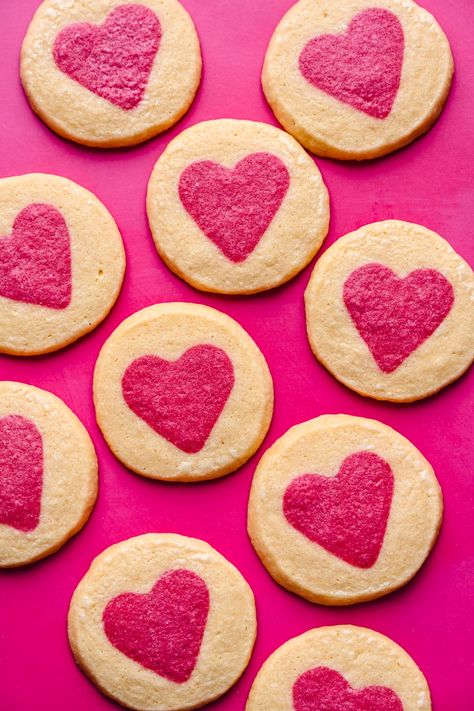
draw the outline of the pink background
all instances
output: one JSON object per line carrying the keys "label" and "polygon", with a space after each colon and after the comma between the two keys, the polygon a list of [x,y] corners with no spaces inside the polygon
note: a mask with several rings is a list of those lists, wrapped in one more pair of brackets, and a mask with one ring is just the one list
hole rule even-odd
{"label": "pink background", "polygon": [[[260,631],[251,663],[240,682],[212,707],[221,711],[243,710],[251,682],[261,664],[274,649],[293,636],[320,625],[343,623],[366,625],[390,636],[412,655],[428,678],[436,711],[472,711],[474,707],[473,657],[474,599],[472,420],[474,370],[433,398],[403,407],[363,399],[336,382],[312,357],[305,334],[302,295],[310,274],[310,267],[284,287],[256,297],[230,298],[206,295],[192,289],[169,272],[155,252],[145,216],[145,190],[152,166],[171,138],[186,127],[205,119],[232,117],[275,122],[261,91],[259,77],[264,52],[274,26],[293,0],[182,0],[195,22],[201,38],[204,61],[203,82],[192,110],[174,129],[137,149],[105,151],[82,148],[57,137],[32,114],[17,78],[20,43],[39,0],[0,0],[0,64],[2,75],[0,127],[0,175],[7,176],[36,171],[65,175],[95,192],[115,216],[125,240],[128,265],[123,291],[109,318],[97,330],[66,350],[49,356],[26,359],[0,358],[0,378],[19,380],[45,388],[60,396],[79,415],[94,439],[100,462],[100,495],[92,516],[85,529],[58,553],[32,567],[0,573],[0,706],[7,711],[104,710],[115,705],[100,695],[75,666],[67,644],[65,620],[70,596],[95,555],[112,543],[149,531],[170,531],[200,537],[212,544],[239,568],[255,590]],[[310,604],[278,587],[262,567],[248,540],[245,527],[247,497],[254,468],[262,451],[294,424],[324,413],[340,412],[376,418],[392,426],[411,440],[433,464],[445,494],[446,514],[439,542],[420,574],[402,590],[378,601],[347,608],[333,609]],[[196,301],[219,308],[238,320],[254,338],[267,358],[277,388],[274,422],[260,452],[242,470],[219,481],[194,485],[168,485],[138,477],[121,466],[109,452],[96,426],[91,397],[92,368],[105,337],[128,315],[149,304],[173,300]],[[325,248],[341,235],[371,221],[394,217],[419,222],[442,233],[465,259],[472,256],[474,71],[468,48],[474,17],[473,0],[420,0],[437,17],[452,43],[457,71],[451,95],[441,119],[428,135],[393,156],[361,165],[317,160],[331,194],[332,227]]]}

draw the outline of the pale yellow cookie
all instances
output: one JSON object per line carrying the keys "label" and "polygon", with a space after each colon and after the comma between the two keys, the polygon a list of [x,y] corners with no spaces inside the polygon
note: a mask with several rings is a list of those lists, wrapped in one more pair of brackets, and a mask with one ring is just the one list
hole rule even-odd
{"label": "pale yellow cookie", "polygon": [[106,316],[118,297],[125,271],[125,255],[120,234],[113,218],[103,204],[89,191],[66,178],[43,174],[29,174],[0,180],[0,352],[24,356],[52,352],[69,344],[96,327]]}
{"label": "pale yellow cookie", "polygon": [[284,283],[304,268],[315,255],[328,231],[329,215],[328,191],[314,162],[294,139],[284,132],[267,124],[229,119],[222,119],[198,124],[184,131],[170,143],[155,165],[148,187],[147,208],[150,225],[157,250],[171,270],[195,287],[207,291],[234,294],[247,294],[269,289]]}
{"label": "pale yellow cookie", "polygon": [[447,98],[453,74],[453,60],[448,40],[433,16],[411,0],[300,0],[285,15],[274,32],[266,53],[262,76],[263,90],[279,122],[308,149],[319,155],[340,159],[367,159],[386,154],[408,143],[428,130],[439,115]]}
{"label": "pale yellow cookie", "polygon": [[145,308],[126,319],[107,340],[100,353],[94,373],[94,399],[98,423],[114,455],[133,471],[150,478],[181,481],[195,481],[215,478],[233,471],[250,458],[260,445],[269,427],[273,409],[273,385],[266,361],[251,337],[230,317],[210,307],[187,303],[168,303]]}
{"label": "pale yellow cookie", "polygon": [[192,19],[177,0],[44,0],[34,15],[23,43],[21,55],[21,79],[32,108],[52,130],[64,137],[85,145],[107,147],[137,144],[163,131],[177,122],[188,109],[198,88],[201,74],[201,57],[199,41]]}
{"label": "pale yellow cookie", "polygon": [[394,220],[367,225],[337,240],[317,263],[305,293],[307,329],[311,347],[316,357],[338,380],[359,393],[376,399],[403,402],[417,400],[431,395],[461,376],[474,360],[474,274],[470,267],[442,237],[422,226]]}
{"label": "pale yellow cookie", "polygon": [[399,433],[377,421],[345,415],[325,415],[293,427],[268,449],[257,467],[251,490],[248,513],[248,531],[253,544],[264,565],[277,582],[291,591],[313,602],[330,605],[353,604],[385,595],[407,583],[420,568],[435,543],[441,523],[443,506],[441,490],[431,466],[417,449]]}
{"label": "pale yellow cookie", "polygon": [[370,629],[348,625],[339,625],[313,629],[285,643],[272,654],[263,665],[252,686],[245,711],[362,711],[431,711],[430,691],[424,675],[410,656],[399,646],[389,638]]}
{"label": "pale yellow cookie", "polygon": [[172,534],[149,533],[113,545],[97,557],[75,591],[69,610],[68,628],[70,644],[77,662],[101,691],[126,707],[138,711],[186,711],[198,708],[221,696],[236,682],[248,664],[256,636],[256,618],[254,597],[251,589],[238,570],[213,548],[203,541]]}
{"label": "pale yellow cookie", "polygon": [[0,567],[16,567],[36,561],[58,550],[67,540],[81,529],[88,519],[97,496],[97,461],[94,448],[86,429],[61,399],[48,392],[26,384],[4,381],[0,385]]}

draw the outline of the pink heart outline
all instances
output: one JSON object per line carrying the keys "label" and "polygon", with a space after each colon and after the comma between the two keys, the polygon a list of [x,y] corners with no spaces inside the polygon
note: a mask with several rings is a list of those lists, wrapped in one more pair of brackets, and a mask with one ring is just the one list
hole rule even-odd
{"label": "pink heart outline", "polygon": [[41,203],[31,203],[19,212],[14,222],[11,236],[0,237],[0,296],[15,300],[59,310],[67,308],[71,302],[72,285],[70,235],[64,218],[54,205]]}
{"label": "pink heart outline", "polygon": [[289,524],[311,541],[321,546],[333,555],[355,567],[371,568],[378,559],[385,535],[394,489],[394,478],[390,465],[376,453],[368,451],[359,451],[345,458],[336,476],[332,477],[315,474],[303,474],[292,480],[285,491],[283,499],[283,513]]}
{"label": "pink heart outline", "polygon": [[267,230],[284,200],[290,184],[290,176],[287,168],[281,159],[269,153],[262,152],[251,154],[239,161],[232,169],[210,160],[192,163],[181,173],[178,189],[181,202],[188,213],[203,233],[217,246],[227,259],[235,263],[243,262],[254,250]]}
{"label": "pink heart outline", "polygon": [[145,355],[133,361],[127,368],[122,378],[122,392],[126,403],[131,410],[161,436],[186,453],[191,454],[199,452],[205,445],[228,399],[234,385],[234,370],[232,362],[224,350],[210,344],[199,344],[187,350],[176,361],[168,361],[155,355]]}
{"label": "pink heart outline", "polygon": [[210,603],[209,589],[203,579],[191,570],[177,569],[165,573],[160,576],[149,593],[124,593],[110,600],[104,610],[102,616],[104,631],[111,644],[122,653],[142,666],[177,684],[185,683],[191,676],[195,668],[208,618]]}
{"label": "pink heart outline", "polygon": [[330,96],[376,119],[385,119],[391,112],[399,89],[403,62],[405,40],[402,26],[398,17],[387,9],[374,7],[363,11],[354,16],[344,34],[325,34],[314,37],[305,46],[299,55],[299,71],[309,83]]}
{"label": "pink heart outline", "polygon": [[434,333],[448,315],[454,303],[454,290],[449,281],[436,269],[416,269],[403,278],[399,278],[390,268],[378,263],[369,263],[352,272],[346,280],[343,287],[343,302],[357,330],[369,349],[380,370],[386,374],[394,372],[408,357]]}
{"label": "pink heart outline", "polygon": [[125,4],[117,7],[111,11],[101,26],[85,22],[68,25],[57,35],[53,47],[53,56],[56,64],[61,71],[90,91],[111,103],[127,111],[136,108],[143,99],[155,59],[161,43],[162,31],[159,19],[151,9],[139,4]]}

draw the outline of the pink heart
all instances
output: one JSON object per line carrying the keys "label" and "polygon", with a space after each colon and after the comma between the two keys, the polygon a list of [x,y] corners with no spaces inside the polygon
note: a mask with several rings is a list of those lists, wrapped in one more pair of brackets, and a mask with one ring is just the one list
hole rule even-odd
{"label": "pink heart", "polygon": [[40,203],[33,203],[24,208],[17,216],[14,222],[12,236],[0,237],[0,296],[23,302],[31,303],[56,309],[66,308],[70,304],[72,287],[71,282],[71,260],[69,231],[62,215],[54,206]]}
{"label": "pink heart", "polygon": [[210,601],[207,585],[199,576],[190,570],[178,569],[166,573],[159,578],[149,594],[124,593],[112,599],[105,608],[103,614],[104,631],[112,645],[125,655],[146,668],[175,683],[185,683],[191,676],[197,661],[208,616]]}
{"label": "pink heart", "polygon": [[129,408],[159,434],[180,449],[188,453],[196,453],[203,448],[226,403],[234,384],[234,370],[231,360],[223,350],[209,344],[202,344],[190,348],[176,361],[168,361],[154,355],[145,355],[132,362],[127,368],[122,379],[122,390],[124,398]]}
{"label": "pink heart", "polygon": [[238,263],[244,261],[255,248],[266,231],[284,199],[290,183],[289,173],[284,163],[277,157],[268,153],[263,152],[252,154],[238,162],[234,168],[230,169],[212,161],[204,161],[193,163],[184,170],[179,180],[179,195],[183,206],[202,231],[222,252],[231,262]]}
{"label": "pink heart", "polygon": [[295,711],[403,711],[403,706],[397,694],[389,688],[380,686],[371,686],[358,690],[352,688],[341,674],[332,669],[325,667],[317,667],[304,673],[298,678],[293,686],[293,704]]}
{"label": "pink heart", "polygon": [[409,355],[430,337],[450,312],[454,302],[454,291],[448,280],[439,272],[433,269],[417,269],[404,278],[400,278],[388,267],[373,262],[360,267],[350,274],[343,287],[343,297],[345,305],[358,331],[370,350],[381,372],[390,373],[397,369]]}
{"label": "pink heart", "polygon": [[395,14],[383,8],[370,8],[356,15],[350,23],[346,33],[339,35],[326,34],[315,37],[306,44],[299,57],[300,72],[307,81],[322,91],[347,104],[375,118],[384,119],[390,114],[399,88],[404,52],[404,33],[400,22]]}
{"label": "pink heart", "polygon": [[286,489],[283,500],[283,512],[288,522],[306,537],[353,566],[367,568],[373,566],[377,559],[383,542],[392,500],[394,483],[392,470],[389,464],[375,453],[362,451],[348,456],[343,462],[338,474],[334,477],[323,476],[315,474],[304,474],[293,480]]}
{"label": "pink heart", "polygon": [[41,433],[33,422],[19,415],[11,415],[0,418],[0,524],[4,524],[22,531],[27,532],[34,530],[38,525],[40,517],[42,487],[43,479],[43,445]]}
{"label": "pink heart", "polygon": [[88,23],[75,23],[64,28],[56,38],[53,49],[53,56],[59,69],[86,88],[101,97],[125,110],[133,109],[142,101],[156,55],[159,49],[162,32],[159,20],[149,8],[138,4],[130,4],[117,6],[108,16],[103,25],[99,26]]}

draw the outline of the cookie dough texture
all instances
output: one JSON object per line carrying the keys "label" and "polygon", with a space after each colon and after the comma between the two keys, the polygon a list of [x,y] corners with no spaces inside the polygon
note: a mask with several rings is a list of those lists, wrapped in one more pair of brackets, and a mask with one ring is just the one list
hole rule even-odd
{"label": "cookie dough texture", "polygon": [[[106,317],[119,295],[125,271],[125,254],[120,233],[112,216],[95,195],[72,181],[59,176],[43,174],[29,174],[0,179],[0,240],[15,239],[13,226],[18,215],[31,204],[45,204],[57,210],[65,221],[69,236],[71,283],[71,300],[65,308],[52,308],[32,302],[22,301],[0,295],[0,352],[24,356],[48,353],[68,345],[92,330]],[[23,246],[19,244],[13,255],[18,254],[18,262],[0,264],[0,269],[13,270],[18,267],[32,273],[46,269],[41,263],[42,235],[39,226],[36,233],[39,254],[32,253],[30,265],[23,263],[21,255]],[[4,255],[0,241],[0,259]],[[47,268],[54,269],[54,260]]]}
{"label": "cookie dough texture", "polygon": [[[221,696],[236,682],[248,664],[256,636],[256,617],[253,593],[239,571],[213,548],[203,541],[172,534],[145,534],[111,546],[96,558],[77,588],[71,602],[68,621],[69,640],[74,655],[81,668],[104,693],[128,708],[138,711],[186,711],[198,708]],[[102,619],[103,611],[111,599],[123,593],[147,594],[152,589],[158,578],[169,571],[184,568],[196,574],[206,583],[210,597],[209,614],[196,664],[190,677],[185,683],[175,683],[144,667],[123,654],[111,644],[104,631]]]}
{"label": "cookie dough texture", "polygon": [[[157,250],[170,269],[193,286],[206,291],[234,294],[248,294],[272,288],[286,282],[306,266],[316,253],[328,231],[329,217],[329,203],[328,194],[320,173],[313,161],[290,135],[272,126],[251,121],[221,119],[198,124],[184,131],[172,140],[155,165],[148,185],[147,208],[151,230]],[[255,154],[266,154],[281,161],[288,172],[289,184],[285,195],[265,232],[254,248],[243,261],[233,262],[201,229],[184,207],[180,198],[179,187],[181,175],[190,165],[205,161],[211,161],[231,171],[242,161]],[[260,214],[264,206],[258,202],[265,199],[256,189],[245,205],[242,200],[248,186],[239,192],[237,175],[235,177],[235,192],[231,206],[225,204],[227,220],[229,215],[227,210],[242,211],[246,220],[253,210]],[[213,214],[212,224],[218,222],[220,216]]]}
{"label": "cookie dough texture", "polygon": [[[474,274],[469,266],[441,236],[420,225],[394,220],[390,220],[367,225],[338,239],[317,262],[305,293],[307,330],[310,344],[316,358],[343,384],[363,395],[382,400],[409,402],[432,395],[461,376],[470,366],[474,358]],[[452,308],[433,333],[420,345],[392,372],[382,372],[357,329],[343,301],[343,285],[354,270],[371,263],[379,263],[390,269],[401,279],[419,269],[436,269],[452,286],[454,297]]]}
{"label": "cookie dough texture", "polygon": [[[331,0],[300,0],[284,16],[275,30],[266,53],[262,76],[263,88],[267,99],[277,118],[284,128],[309,150],[318,155],[341,159],[363,160],[383,155],[407,144],[430,128],[439,115],[447,98],[453,74],[453,60],[448,40],[433,16],[411,0],[342,0],[335,2]],[[322,35],[332,35],[342,40],[355,16],[374,8],[387,10],[394,14],[401,24],[404,37],[403,60],[399,86],[390,114],[384,118],[374,117],[324,92],[305,79],[299,68],[299,57],[309,41]],[[334,65],[332,81],[336,81],[342,69]],[[386,82],[386,76],[376,78],[376,83]],[[349,60],[356,66],[361,64],[353,57]]]}
{"label": "cookie dough texture", "polygon": [[[21,79],[32,108],[51,129],[63,137],[88,146],[111,147],[132,145],[142,142],[167,129],[179,120],[190,107],[200,82],[201,72],[201,57],[199,40],[192,20],[178,0],[136,0],[132,3],[118,0],[45,0],[35,13],[24,40],[21,53]],[[142,6],[152,11],[160,21],[161,33],[159,45],[141,101],[134,108],[126,110],[91,91],[59,69],[54,59],[53,49],[56,38],[63,29],[75,23],[87,23],[100,27],[115,9],[126,5]]]}
{"label": "cookie dough texture", "polygon": [[[347,605],[373,599],[387,594],[407,583],[423,564],[435,542],[441,525],[443,505],[441,490],[431,466],[418,450],[400,434],[378,421],[345,415],[324,415],[293,427],[272,445],[264,454],[256,470],[251,489],[248,512],[248,531],[253,545],[267,570],[280,585],[313,602],[329,605]],[[343,461],[352,454],[365,451],[375,453],[389,464],[393,472],[394,488],[386,529],[378,558],[370,568],[362,568],[351,565],[308,538],[288,522],[283,510],[283,497],[290,483],[303,474],[337,477]]]}
{"label": "cookie dough texture", "polygon": [[299,677],[309,670],[321,666],[334,670],[343,676],[352,688],[356,690],[371,686],[387,687],[397,694],[405,711],[431,711],[430,691],[426,679],[412,658],[397,644],[385,636],[369,629],[350,625],[338,625],[313,629],[285,643],[272,654],[263,665],[252,686],[245,711],[294,711],[292,696],[293,686]]}
{"label": "cookie dough texture", "polygon": [[62,400],[47,391],[22,383],[3,381],[0,385],[0,420],[11,415],[21,416],[34,424],[42,436],[43,450],[43,474],[39,523],[33,530],[25,532],[0,523],[0,567],[16,567],[36,561],[58,550],[67,540],[81,529],[87,521],[96,500],[98,487],[98,468],[96,454],[91,440],[84,426]]}
{"label": "cookie dough texture", "polygon": [[[269,427],[273,411],[273,384],[265,359],[255,343],[242,327],[227,315],[209,307],[187,303],[169,303],[148,307],[130,316],[111,335],[101,350],[94,373],[94,399],[98,423],[110,447],[117,458],[130,469],[149,478],[180,481],[195,481],[220,477],[238,468],[258,449]],[[145,355],[157,356],[176,366],[188,350],[202,345],[215,347],[222,350],[232,363],[234,378],[233,386],[206,441],[200,450],[191,453],[184,451],[158,433],[130,409],[123,396],[122,381],[125,370],[137,359]],[[172,383],[173,389],[186,388],[187,373],[183,370]],[[193,411],[200,412],[199,402]],[[184,412],[178,419],[185,419]],[[212,379],[208,387],[213,388]]]}

